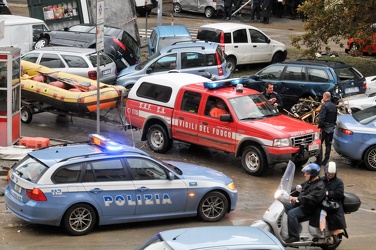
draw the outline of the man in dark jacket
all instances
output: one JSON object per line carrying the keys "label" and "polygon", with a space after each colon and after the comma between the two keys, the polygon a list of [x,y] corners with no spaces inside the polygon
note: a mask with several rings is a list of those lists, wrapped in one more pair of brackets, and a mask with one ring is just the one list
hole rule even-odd
{"label": "man in dark jacket", "polygon": [[273,83],[269,82],[268,81],[265,85],[265,91],[262,92],[262,93],[269,101],[274,107],[280,111],[284,110],[283,109],[283,101],[279,94],[278,93],[274,91],[274,87]]}
{"label": "man in dark jacket", "polygon": [[[316,158],[316,163],[319,165],[325,166],[329,160],[332,145],[332,141],[335,127],[337,118],[337,108],[335,104],[331,102],[331,93],[326,91],[323,95],[322,101],[323,103],[319,112],[318,119],[318,127],[321,131],[321,145],[319,153]],[[322,149],[323,143],[325,143],[325,157],[323,161],[322,158],[323,151]]]}
{"label": "man in dark jacket", "polygon": [[336,162],[329,162],[325,167],[325,176],[323,177],[323,181],[325,185],[325,194],[328,199],[336,202],[339,204],[339,208],[335,210],[330,210],[328,211],[322,210],[320,218],[320,230],[323,232],[326,226],[326,220],[330,231],[334,231],[334,236],[340,233],[346,228],[346,224],[343,205],[342,201],[344,198],[344,184],[342,180],[337,177]]}
{"label": "man in dark jacket", "polygon": [[272,0],[263,0],[261,1],[262,15],[263,19],[262,23],[267,24],[269,24],[269,19],[271,14],[272,4]]}
{"label": "man in dark jacket", "polygon": [[298,197],[290,197],[290,203],[285,205],[285,210],[288,216],[288,227],[289,237],[284,241],[287,243],[291,243],[300,241],[299,232],[299,220],[310,216],[314,214],[320,206],[323,199],[325,195],[325,188],[324,184],[322,180],[319,176],[320,170],[320,166],[314,163],[310,163],[303,168],[301,172],[304,172],[305,181],[301,185],[302,189]]}
{"label": "man in dark jacket", "polygon": [[233,0],[224,0],[224,20],[229,21],[227,20],[231,20],[232,8],[232,6],[234,2]]}

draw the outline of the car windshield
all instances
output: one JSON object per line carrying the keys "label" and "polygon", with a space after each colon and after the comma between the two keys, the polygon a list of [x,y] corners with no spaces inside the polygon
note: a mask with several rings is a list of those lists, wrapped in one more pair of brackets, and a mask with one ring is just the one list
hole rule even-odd
{"label": "car windshield", "polygon": [[371,122],[375,121],[376,117],[376,106],[371,107],[364,110],[359,111],[354,114],[353,115],[354,119],[361,124],[364,125],[371,123]]}
{"label": "car windshield", "polygon": [[153,60],[161,55],[158,51],[157,53],[153,54],[151,57],[137,65],[135,68],[136,70],[140,70],[144,68],[147,64],[149,64],[150,61],[155,61]]}
{"label": "car windshield", "polygon": [[229,99],[229,101],[239,120],[247,120],[260,119],[268,117],[275,116],[279,115],[278,111],[274,108],[262,94],[255,94],[257,95],[252,95],[237,97]]}
{"label": "car windshield", "polygon": [[[106,65],[113,62],[111,58],[107,55],[101,52],[100,53],[100,64],[101,66]],[[91,62],[94,67],[97,67],[97,52],[93,53],[85,56],[87,56],[87,57]]]}
{"label": "car windshield", "polygon": [[27,156],[22,160],[20,161],[14,169],[15,173],[22,178],[31,182],[36,183],[47,169],[49,168],[33,158],[29,156]]}

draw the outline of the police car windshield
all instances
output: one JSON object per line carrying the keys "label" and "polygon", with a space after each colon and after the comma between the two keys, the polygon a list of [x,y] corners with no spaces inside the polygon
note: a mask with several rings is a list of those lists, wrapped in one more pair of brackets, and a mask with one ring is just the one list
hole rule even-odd
{"label": "police car windshield", "polygon": [[36,183],[43,174],[48,168],[48,167],[37,161],[33,158],[29,156],[27,156],[22,160],[21,160],[15,168],[14,171],[17,175],[26,180]]}
{"label": "police car windshield", "polygon": [[258,94],[256,95],[251,95],[238,97],[229,99],[229,101],[239,120],[245,120],[260,119],[273,116],[279,115],[278,111],[273,107],[263,95]]}

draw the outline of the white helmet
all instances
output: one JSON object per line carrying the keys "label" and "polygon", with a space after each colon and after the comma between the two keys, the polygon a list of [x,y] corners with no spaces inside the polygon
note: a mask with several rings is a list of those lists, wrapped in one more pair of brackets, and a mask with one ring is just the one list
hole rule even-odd
{"label": "white helmet", "polygon": [[328,163],[325,168],[326,169],[326,173],[335,174],[336,174],[336,163],[332,161],[328,162]]}

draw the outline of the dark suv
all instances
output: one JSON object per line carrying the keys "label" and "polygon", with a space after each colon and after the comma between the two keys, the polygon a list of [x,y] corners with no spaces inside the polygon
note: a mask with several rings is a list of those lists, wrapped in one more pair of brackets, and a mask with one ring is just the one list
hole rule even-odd
{"label": "dark suv", "polygon": [[[140,50],[137,41],[128,33],[124,30],[119,28],[109,26],[105,26],[104,31],[104,50],[116,64],[118,72],[125,68],[140,62]],[[92,24],[79,24],[60,30],[51,31],[43,33],[35,45],[35,50],[48,45],[77,47],[90,48],[96,48],[96,26]]]}
{"label": "dark suv", "polygon": [[365,93],[366,89],[366,81],[363,75],[357,70],[351,66],[342,62],[318,60],[299,60],[287,62],[279,63],[270,65],[251,76],[245,85],[261,92],[265,90],[265,82],[272,82],[274,85],[274,90],[280,94],[286,104],[293,104],[298,102],[299,98],[303,98],[312,97],[317,100],[321,100],[323,93],[327,91],[331,92],[334,98],[339,98],[340,94],[344,97],[352,95]]}

